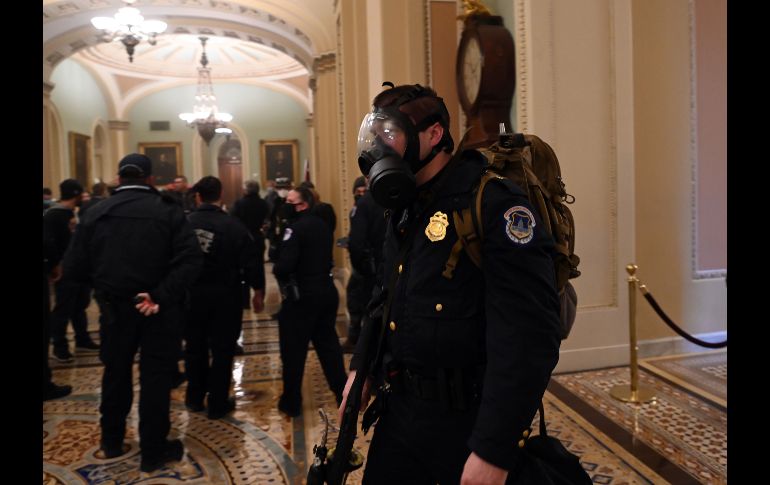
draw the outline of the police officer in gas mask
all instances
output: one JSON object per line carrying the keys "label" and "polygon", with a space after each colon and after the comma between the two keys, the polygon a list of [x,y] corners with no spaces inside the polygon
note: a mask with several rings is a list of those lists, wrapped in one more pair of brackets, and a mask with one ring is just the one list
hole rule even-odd
{"label": "police officer in gas mask", "polygon": [[[369,424],[377,418],[363,476],[363,484],[422,483],[522,483],[517,465],[523,455],[517,443],[525,439],[559,354],[559,307],[551,255],[553,243],[524,194],[508,180],[493,180],[484,189],[480,224],[483,229],[482,264],[479,269],[464,252],[455,229],[453,212],[469,206],[484,169],[484,157],[477,151],[460,149],[452,156],[453,140],[449,132],[449,116],[443,101],[432,89],[418,85],[401,85],[382,92],[374,98],[372,111],[364,117],[358,137],[359,166],[369,180],[373,199],[389,210],[383,254],[382,288],[385,315],[370,322],[383,337],[380,362],[367,377],[371,380],[362,393],[362,402],[369,402],[369,390],[377,389],[376,400],[364,418]],[[354,354],[344,399],[357,372],[370,372],[360,360],[367,339],[360,338]],[[454,251],[460,254],[452,271],[446,269]],[[527,224],[513,225],[514,214]]]}

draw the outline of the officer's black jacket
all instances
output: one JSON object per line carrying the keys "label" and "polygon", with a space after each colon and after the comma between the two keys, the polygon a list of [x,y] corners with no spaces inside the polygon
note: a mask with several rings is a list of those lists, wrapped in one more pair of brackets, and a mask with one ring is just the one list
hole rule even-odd
{"label": "officer's black jacket", "polygon": [[216,205],[204,203],[188,216],[204,255],[204,264],[195,286],[239,286],[242,274],[248,285],[255,289],[264,290],[265,284],[264,267],[257,257],[257,247],[250,233],[240,220],[229,215]]}
{"label": "officer's black jacket", "polygon": [[327,223],[308,210],[297,213],[296,219],[286,228],[280,250],[278,258],[274,265],[273,272],[280,283],[286,282],[293,275],[300,287],[300,293],[319,288],[326,289],[331,282],[329,275],[333,266],[332,254],[333,244],[331,232]]}
{"label": "officer's black jacket", "polygon": [[[477,268],[463,250],[451,280],[441,276],[457,238],[452,217],[453,210],[469,207],[473,188],[477,185],[484,166],[479,152],[469,150],[462,155],[462,162],[451,170],[429,207],[421,208],[417,202],[410,212],[418,214],[414,241],[398,277],[386,335],[386,348],[397,364],[417,374],[435,377],[437,368],[484,368],[483,390],[475,426],[468,443],[470,449],[483,459],[497,466],[511,470],[515,464],[518,451],[517,442],[529,427],[559,356],[559,306],[551,257],[553,242],[522,192],[509,181],[493,181],[485,189],[482,203],[483,225],[483,268]],[[384,283],[386,287],[394,271],[399,271],[395,262],[404,237],[396,226],[403,213],[395,212],[388,223],[384,253]],[[534,237],[527,242],[517,241],[509,220],[512,208],[526,208],[535,216]],[[447,215],[446,237],[433,243],[425,234],[432,216],[442,217],[439,213]],[[446,170],[420,188],[421,192],[433,187]],[[360,365],[353,361],[351,368]]]}
{"label": "officer's black jacket", "polygon": [[351,225],[348,242],[348,248],[352,265],[355,270],[365,276],[373,276],[382,261],[382,248],[385,236],[385,226],[384,209],[375,202],[371,194],[368,190],[356,203],[351,215]]}
{"label": "officer's black jacket", "polygon": [[160,305],[181,303],[186,291],[195,280],[203,263],[203,256],[196,238],[180,206],[170,198],[160,195],[156,189],[145,185],[125,185],[118,188],[113,195],[90,209],[86,217],[78,224],[70,247],[65,255],[64,270],[77,280],[86,283],[90,282],[94,288],[115,297],[131,297],[140,292],[149,292],[153,301]]}
{"label": "officer's black jacket", "polygon": [[56,204],[45,211],[43,215],[43,226],[49,240],[48,244],[52,244],[52,251],[49,257],[50,260],[56,262],[50,266],[53,268],[61,260],[67,249],[72,237],[71,221],[75,218],[75,214],[73,210],[58,204]]}
{"label": "officer's black jacket", "polygon": [[268,203],[257,194],[247,194],[235,202],[231,214],[236,217],[244,224],[251,234],[255,241],[260,241],[264,239],[264,235],[262,231],[262,227],[268,216]]}

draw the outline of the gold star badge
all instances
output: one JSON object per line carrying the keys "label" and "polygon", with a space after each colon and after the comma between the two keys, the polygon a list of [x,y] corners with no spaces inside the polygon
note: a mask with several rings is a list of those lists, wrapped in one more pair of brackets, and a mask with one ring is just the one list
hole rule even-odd
{"label": "gold star badge", "polygon": [[444,239],[446,235],[446,229],[449,224],[447,215],[439,211],[431,217],[428,225],[425,230],[425,234],[431,242],[439,241]]}

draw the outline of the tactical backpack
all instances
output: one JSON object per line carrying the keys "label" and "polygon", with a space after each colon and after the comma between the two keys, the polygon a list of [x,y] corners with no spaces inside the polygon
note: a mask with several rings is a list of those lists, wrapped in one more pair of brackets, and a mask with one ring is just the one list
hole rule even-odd
{"label": "tactical backpack", "polygon": [[462,248],[477,267],[481,267],[481,244],[484,234],[481,213],[482,195],[487,183],[492,179],[508,178],[521,188],[528,198],[531,205],[538,213],[545,228],[555,241],[554,265],[557,288],[561,304],[561,338],[565,339],[569,334],[576,316],[577,296],[574,288],[569,280],[582,274],[576,269],[581,259],[574,253],[575,239],[575,226],[573,216],[567,205],[574,202],[574,197],[566,192],[558,160],[552,148],[537,136],[526,134],[501,134],[500,140],[488,148],[478,150],[487,158],[487,167],[474,194],[471,207],[453,213],[455,228],[458,235],[458,241],[453,248],[443,274],[445,278],[451,279]]}

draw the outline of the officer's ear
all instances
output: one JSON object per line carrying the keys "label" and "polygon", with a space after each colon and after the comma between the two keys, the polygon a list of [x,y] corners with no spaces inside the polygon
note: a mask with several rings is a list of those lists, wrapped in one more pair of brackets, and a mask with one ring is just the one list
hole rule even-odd
{"label": "officer's ear", "polygon": [[441,140],[443,136],[444,132],[444,128],[439,122],[435,122],[434,124],[425,129],[423,133],[426,133],[427,141],[431,147],[436,146]]}

